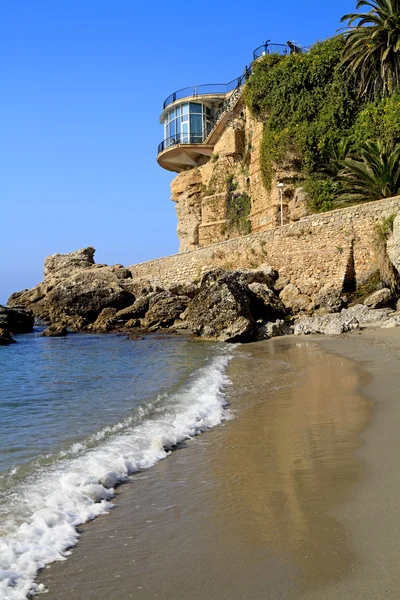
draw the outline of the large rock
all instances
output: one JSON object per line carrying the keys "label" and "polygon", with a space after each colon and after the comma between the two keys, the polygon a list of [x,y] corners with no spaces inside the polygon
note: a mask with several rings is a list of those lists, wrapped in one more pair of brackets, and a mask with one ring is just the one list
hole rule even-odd
{"label": "large rock", "polygon": [[0,328],[16,334],[27,333],[31,332],[33,330],[34,322],[34,318],[32,312],[22,307],[13,307],[15,308],[5,307],[0,305]]}
{"label": "large rock", "polygon": [[30,290],[25,290],[10,297],[8,304],[11,307],[21,304],[29,308],[38,319],[52,324],[60,322],[76,331],[83,329],[95,321],[103,309],[110,308],[120,310],[134,303],[135,297],[131,290],[132,285],[131,272],[120,265],[115,265],[111,267],[95,264],[93,256],[95,251],[91,246],[68,254],[56,254],[46,258],[44,271],[45,275],[44,281]]}
{"label": "large rock", "polygon": [[389,322],[396,322],[400,320],[400,315],[390,308],[372,309],[364,305],[355,305],[341,312],[343,314],[353,316],[357,319],[362,327],[383,327],[387,326]]}
{"label": "large rock", "polygon": [[364,300],[364,304],[368,307],[373,309],[378,308],[385,308],[390,306],[394,301],[393,295],[390,289],[386,288],[378,290],[369,296]]}
{"label": "large rock", "polygon": [[314,306],[312,299],[308,296],[305,295],[300,292],[299,288],[293,284],[290,283],[284,287],[280,293],[280,298],[286,308],[290,310],[294,313],[303,311],[307,312],[312,310]]}
{"label": "large rock", "polygon": [[190,300],[187,296],[175,296],[168,292],[162,292],[151,297],[149,301],[149,307],[145,317],[142,323],[145,328],[152,330],[162,328],[171,327],[174,323],[186,309]]}
{"label": "large rock", "polygon": [[5,330],[7,329],[0,328],[0,346],[4,346],[9,345],[16,342],[12,337],[9,331]]}
{"label": "large rock", "polygon": [[54,254],[46,258],[44,262],[44,275],[45,279],[56,276],[59,277],[67,277],[71,275],[74,270],[90,268],[94,263],[94,259],[95,249],[92,247],[88,247],[71,253],[65,254]]}
{"label": "large rock", "polygon": [[247,282],[241,271],[225,271],[221,269],[215,269],[203,275],[199,293],[191,302],[185,314],[189,329],[194,335],[209,339],[232,342],[245,340],[250,338],[254,335],[256,326]]}
{"label": "large rock", "polygon": [[327,313],[337,313],[341,311],[346,305],[345,299],[342,294],[339,290],[330,287],[326,288],[322,288],[313,298],[315,306],[322,312],[323,311]]}
{"label": "large rock", "polygon": [[359,322],[355,316],[346,314],[346,310],[338,314],[330,314],[322,316],[302,317],[295,323],[294,330],[294,335],[324,334],[327,335],[338,335],[349,331],[356,330],[360,328]]}
{"label": "large rock", "polygon": [[85,269],[59,282],[57,286],[47,294],[47,302],[49,306],[49,313],[51,321],[65,320],[70,321],[68,317],[81,316],[89,323],[93,323],[104,308],[112,308],[121,309],[134,302],[134,296],[122,288],[116,275],[107,267],[96,269]]}
{"label": "large rock", "polygon": [[393,232],[391,236],[387,242],[387,253],[389,258],[396,270],[400,273],[400,212],[394,220],[393,227]]}
{"label": "large rock", "polygon": [[285,317],[286,313],[285,307],[279,298],[266,284],[253,282],[248,286],[249,290],[254,294],[255,298],[253,311],[255,312],[255,318],[272,322]]}

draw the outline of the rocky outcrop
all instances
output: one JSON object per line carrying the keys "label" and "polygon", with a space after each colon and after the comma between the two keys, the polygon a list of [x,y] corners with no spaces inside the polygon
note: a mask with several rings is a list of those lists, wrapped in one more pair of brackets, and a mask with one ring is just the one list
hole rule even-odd
{"label": "rocky outcrop", "polygon": [[10,333],[10,332],[3,328],[0,328],[0,346],[4,346],[9,345],[16,342],[12,337]]}
{"label": "rocky outcrop", "polygon": [[257,338],[257,323],[284,314],[284,308],[273,290],[273,283],[278,274],[271,269],[265,269],[228,271],[221,269],[214,269],[205,274],[202,279],[199,292],[190,303],[187,310],[184,314],[189,330],[196,336],[230,342],[243,341]]}
{"label": "rocky outcrop", "polygon": [[94,323],[91,324],[86,328],[90,331],[98,333],[106,333],[115,330],[117,325],[117,320],[116,316],[117,312],[117,309],[108,307],[101,310],[100,314],[99,314]]}
{"label": "rocky outcrop", "polygon": [[303,294],[300,291],[294,284],[290,283],[284,287],[280,293],[280,298],[285,307],[295,313],[302,311],[311,311],[314,307],[313,301],[310,297]]}
{"label": "rocky outcrop", "polygon": [[396,327],[400,326],[400,314],[389,308],[372,309],[364,305],[355,305],[355,306],[342,310],[341,313],[322,315],[315,315],[301,318],[294,324],[294,335],[301,335],[315,334],[338,335],[350,331],[370,327]]}
{"label": "rocky outcrop", "polygon": [[176,296],[168,292],[160,292],[150,298],[148,310],[142,322],[143,326],[150,331],[160,329],[171,327],[180,316],[184,312],[188,305],[190,300],[187,296]]}
{"label": "rocky outcrop", "polygon": [[11,308],[2,306],[0,304],[0,328],[14,334],[30,333],[33,329],[34,323],[34,318],[32,312],[20,306]]}
{"label": "rocky outcrop", "polygon": [[60,323],[56,323],[52,325],[51,325],[42,332],[41,336],[44,337],[63,337],[67,336],[68,331],[66,326]]}
{"label": "rocky outcrop", "polygon": [[46,258],[44,270],[44,281],[30,290],[26,290],[12,295],[8,302],[8,306],[22,305],[29,309],[36,318],[52,324],[61,323],[76,331],[81,330],[94,322],[104,308],[112,308],[119,310],[133,304],[135,297],[130,288],[131,284],[131,272],[120,265],[110,267],[94,264],[94,251],[92,246],[69,254],[56,254]]}
{"label": "rocky outcrop", "polygon": [[386,288],[381,288],[383,289],[378,290],[369,296],[364,300],[364,304],[368,307],[373,309],[377,308],[381,308],[390,307],[394,300],[393,295],[390,289]]}
{"label": "rocky outcrop", "polygon": [[183,332],[207,339],[231,342],[253,341],[293,333],[297,335],[315,333],[335,335],[363,327],[394,327],[400,325],[400,315],[390,307],[396,303],[389,289],[383,289],[374,293],[362,304],[345,309],[348,298],[327,284],[312,299],[266,264],[254,269],[226,269],[221,267],[205,270],[199,282],[169,283],[165,290],[149,281],[131,279],[132,272],[121,265],[98,265],[93,262],[94,248],[88,248],[66,255],[54,255],[46,260],[44,281],[33,288],[10,296],[9,307],[0,307],[0,327],[10,332],[20,333],[32,330],[34,315],[47,321],[49,326],[43,336],[64,336],[67,329],[97,333],[124,332],[132,336],[142,337],[145,331]]}
{"label": "rocky outcrop", "polygon": [[355,316],[345,314],[343,312],[338,314],[330,314],[322,316],[303,317],[297,321],[294,327],[294,334],[297,335],[321,334],[328,335],[338,335],[349,331],[356,330],[360,328],[359,322]]}
{"label": "rocky outcrop", "polygon": [[94,259],[95,249],[92,247],[88,247],[68,254],[54,254],[46,258],[44,262],[44,276],[45,280],[55,277],[59,278],[64,277],[69,277],[74,271],[89,268],[94,264]]}

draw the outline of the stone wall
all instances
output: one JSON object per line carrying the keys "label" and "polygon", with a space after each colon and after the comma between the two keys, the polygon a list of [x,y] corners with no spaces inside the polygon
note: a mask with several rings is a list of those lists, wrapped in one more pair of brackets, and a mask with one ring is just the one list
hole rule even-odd
{"label": "stone wall", "polygon": [[360,284],[377,268],[373,243],[373,231],[376,224],[381,222],[383,218],[400,212],[400,196],[392,199],[379,201],[306,217],[297,222],[280,227],[214,244],[207,247],[131,266],[133,277],[145,281],[149,280],[162,286],[175,282],[182,282],[199,279],[206,269],[218,266],[227,268],[254,267],[264,263],[270,265],[279,271],[281,277],[285,277],[298,286],[302,293],[312,295],[317,293],[323,288],[331,288],[341,289],[354,286],[354,277]]}

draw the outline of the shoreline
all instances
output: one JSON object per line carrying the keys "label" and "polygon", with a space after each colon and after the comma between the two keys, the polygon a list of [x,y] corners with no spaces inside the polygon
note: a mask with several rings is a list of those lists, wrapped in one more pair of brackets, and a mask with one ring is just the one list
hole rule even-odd
{"label": "shoreline", "polygon": [[[300,598],[310,600],[327,599],[348,598],[378,598],[385,588],[385,598],[397,598],[400,583],[395,564],[400,536],[396,506],[399,487],[395,478],[385,487],[375,481],[383,474],[375,464],[384,457],[375,449],[381,427],[397,431],[400,417],[393,402],[393,385],[397,385],[396,360],[389,351],[389,343],[396,343],[400,355],[400,335],[398,330],[368,331],[332,339],[324,337],[286,338],[240,346],[229,370],[230,379],[243,378],[243,360],[249,368],[241,389],[234,388],[230,400],[236,419],[185,444],[185,448],[118,489],[116,507],[108,516],[83,526],[81,541],[66,562],[52,565],[39,574],[39,581],[49,586],[48,600],[95,598],[107,600],[139,597],[147,600],[156,596],[171,597],[181,589],[193,598],[265,598],[266,588],[270,598]],[[297,375],[303,370],[313,375],[312,385],[303,389],[302,402],[315,391],[314,398],[325,401],[312,403],[307,408],[316,418],[310,440],[317,446],[309,448],[318,477],[312,477],[304,450],[304,435],[310,435],[306,422],[302,435],[297,429],[302,409],[294,419],[280,413],[279,404],[267,418],[265,402],[256,401],[266,381],[256,377],[256,371],[278,351],[276,367],[279,371],[279,348],[293,352],[292,361],[299,360]],[[292,480],[292,491],[289,495],[280,481],[271,484],[271,476],[283,470],[267,463],[274,451],[261,448],[263,459],[254,472],[263,429],[278,416],[279,427],[270,431],[264,442],[270,440],[273,431],[280,456],[291,448],[294,454],[302,449],[284,478],[285,485]],[[370,534],[377,510],[377,494],[385,509],[385,520],[391,524],[386,537],[379,536],[380,525]],[[289,506],[307,523],[305,532],[301,525],[287,530],[287,522],[278,515]],[[226,515],[238,510],[238,502],[230,497],[237,485],[244,490],[246,511],[239,510],[236,519],[230,522]],[[217,514],[225,526],[216,541],[206,522]],[[391,570],[375,564],[374,543],[382,557],[391,549]],[[282,426],[289,423],[295,428],[282,444]],[[238,584],[235,573],[239,569],[247,582],[243,589]],[[385,401],[379,400],[383,377],[387,377]],[[213,499],[213,480],[219,495],[224,485],[223,501]],[[251,533],[253,538],[238,553],[234,550]],[[230,573],[216,578],[215,568],[218,564]],[[209,578],[205,590],[196,588],[206,573]],[[258,514],[256,529],[249,517],[250,513]],[[299,388],[295,377],[291,384],[298,396]],[[396,470],[396,460],[389,462],[393,476]],[[394,577],[386,586],[388,570]],[[245,415],[249,397],[253,403]],[[246,584],[253,592],[246,596]],[[257,365],[253,358],[261,352]],[[346,403],[339,397],[348,394]],[[305,360],[311,349],[314,355]]]}

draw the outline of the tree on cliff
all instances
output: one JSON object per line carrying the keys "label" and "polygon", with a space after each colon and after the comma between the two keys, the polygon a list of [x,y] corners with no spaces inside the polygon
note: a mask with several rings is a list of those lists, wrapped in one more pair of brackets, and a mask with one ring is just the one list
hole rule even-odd
{"label": "tree on cliff", "polygon": [[400,143],[393,149],[380,142],[366,142],[357,149],[357,158],[351,155],[342,162],[343,169],[337,178],[340,184],[339,201],[350,202],[370,201],[397,196],[400,192]]}
{"label": "tree on cliff", "polygon": [[356,8],[371,7],[369,12],[347,14],[342,17],[341,22],[348,21],[344,35],[346,42],[342,60],[349,70],[353,72],[358,83],[362,94],[371,97],[390,94],[400,86],[400,0],[358,0]]}

